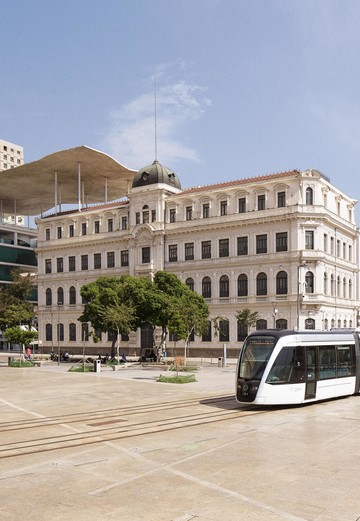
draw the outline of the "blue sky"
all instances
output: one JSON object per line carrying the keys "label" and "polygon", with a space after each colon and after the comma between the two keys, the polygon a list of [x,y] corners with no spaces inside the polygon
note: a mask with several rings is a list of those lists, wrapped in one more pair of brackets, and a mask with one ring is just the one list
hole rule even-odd
{"label": "blue sky", "polygon": [[155,158],[154,133],[154,78],[156,78],[157,134],[157,159],[179,175],[183,187],[207,184],[294,169],[315,168],[325,173],[338,188],[356,199],[360,199],[357,180],[360,169],[360,1],[350,0],[25,0],[3,0],[1,11],[1,76],[0,137],[24,146],[25,160],[29,162],[59,150],[86,145],[106,152],[128,167],[138,169],[151,163]]}

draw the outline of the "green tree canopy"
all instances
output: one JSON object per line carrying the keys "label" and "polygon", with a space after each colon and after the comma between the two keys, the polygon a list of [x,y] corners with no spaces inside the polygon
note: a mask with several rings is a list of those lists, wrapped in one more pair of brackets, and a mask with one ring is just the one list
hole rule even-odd
{"label": "green tree canopy", "polygon": [[103,332],[112,331],[123,334],[136,329],[146,323],[150,323],[154,329],[157,325],[162,328],[161,342],[158,348],[164,349],[168,329],[179,337],[186,339],[192,331],[199,332],[204,330],[209,312],[206,304],[203,298],[193,292],[173,274],[160,271],[155,274],[154,280],[144,277],[134,277],[130,276],[112,277],[105,276],[81,288],[81,295],[86,301],[83,313],[78,319],[82,322],[90,322],[94,330],[99,330]]}
{"label": "green tree canopy", "polygon": [[23,274],[19,268],[12,270],[12,283],[0,288],[0,329],[4,331],[8,328],[21,324],[28,324],[29,326],[35,315],[34,305],[27,300],[30,296],[33,286],[33,282],[31,276],[27,274]]}

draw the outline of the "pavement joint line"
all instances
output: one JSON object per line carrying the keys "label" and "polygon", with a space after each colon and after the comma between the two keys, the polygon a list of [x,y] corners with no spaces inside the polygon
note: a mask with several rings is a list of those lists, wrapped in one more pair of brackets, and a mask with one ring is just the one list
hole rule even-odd
{"label": "pavement joint line", "polygon": [[178,470],[170,468],[164,470],[167,470],[173,474],[177,475],[186,479],[194,482],[197,484],[213,490],[224,494],[229,495],[242,501],[243,502],[248,503],[260,509],[268,511],[290,521],[308,521],[308,519],[303,518],[269,505],[257,500],[239,493],[214,484],[205,480],[200,479]]}

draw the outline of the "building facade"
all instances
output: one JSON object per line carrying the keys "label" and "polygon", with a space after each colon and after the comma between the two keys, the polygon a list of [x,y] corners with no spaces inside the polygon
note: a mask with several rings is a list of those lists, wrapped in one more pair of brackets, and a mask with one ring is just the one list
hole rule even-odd
{"label": "building facade", "polygon": [[[355,200],[340,191],[322,174],[316,170],[292,171],[182,190],[176,174],[156,161],[136,174],[127,197],[121,201],[60,213],[38,220],[38,310],[39,336],[45,348],[76,352],[84,346],[91,352],[109,352],[112,339],[103,334],[96,346],[89,334],[89,327],[78,322],[83,306],[80,295],[81,286],[104,275],[153,276],[159,269],[174,273],[193,290],[203,295],[210,307],[209,331],[202,337],[195,337],[191,343],[192,353],[217,356],[225,343],[229,350],[238,351],[247,332],[234,315],[244,307],[260,314],[256,328],[329,329],[333,327],[356,327],[359,320],[358,270],[359,262],[359,232],[355,222]],[[138,354],[148,341],[146,327],[121,339],[121,349],[130,354]],[[220,332],[215,331],[213,321],[220,318]],[[172,339],[168,344],[170,351],[177,346]]]}

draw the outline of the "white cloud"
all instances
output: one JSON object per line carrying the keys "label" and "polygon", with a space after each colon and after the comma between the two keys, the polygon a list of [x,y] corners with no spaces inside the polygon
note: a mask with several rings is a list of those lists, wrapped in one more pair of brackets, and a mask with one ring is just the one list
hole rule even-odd
{"label": "white cloud", "polygon": [[[196,84],[181,80],[171,82],[163,73],[158,72],[156,83],[156,113],[157,159],[164,164],[174,168],[178,160],[186,160],[198,162],[199,158],[197,150],[190,145],[185,143],[181,136],[184,129],[198,119],[211,104],[205,93],[206,89]],[[110,128],[103,140],[102,147],[111,155],[127,166],[136,169],[151,163],[155,157],[155,101],[154,88],[151,91],[136,98],[114,111],[110,115]]]}

